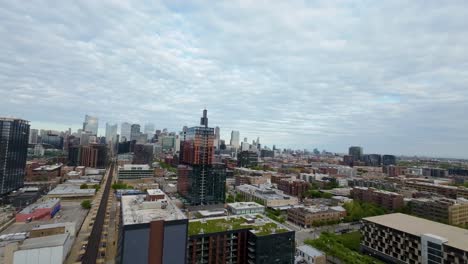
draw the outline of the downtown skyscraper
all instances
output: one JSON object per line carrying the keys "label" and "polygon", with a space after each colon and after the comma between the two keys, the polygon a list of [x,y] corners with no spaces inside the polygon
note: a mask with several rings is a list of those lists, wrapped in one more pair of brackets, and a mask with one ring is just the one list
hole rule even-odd
{"label": "downtown skyscraper", "polygon": [[203,116],[200,122],[200,126],[188,128],[184,134],[181,141],[179,162],[178,173],[178,192],[186,199],[189,204],[194,205],[219,203],[223,203],[225,199],[225,193],[226,171],[224,164],[214,162],[214,146],[215,136],[214,129],[208,126],[207,110],[203,110]]}
{"label": "downtown skyscraper", "polygon": [[240,138],[239,131],[232,131],[231,134],[230,145],[235,148],[238,149],[239,147],[239,140]]}
{"label": "downtown skyscraper", "polygon": [[0,118],[0,196],[4,195],[10,192],[18,189],[22,187],[24,182],[25,171],[27,156],[27,152],[30,126],[28,122],[22,119],[4,118]]}
{"label": "downtown skyscraper", "polygon": [[85,120],[83,124],[83,131],[90,132],[91,132],[92,135],[96,136],[98,132],[98,118],[93,116],[85,115]]}

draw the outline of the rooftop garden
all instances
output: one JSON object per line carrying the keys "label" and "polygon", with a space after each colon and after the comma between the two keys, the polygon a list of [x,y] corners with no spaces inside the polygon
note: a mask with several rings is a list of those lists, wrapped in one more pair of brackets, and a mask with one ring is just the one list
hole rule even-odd
{"label": "rooftop garden", "polygon": [[237,217],[221,218],[209,220],[198,220],[189,222],[188,232],[189,236],[201,234],[213,233],[227,231],[231,230],[248,229],[252,230],[257,236],[269,235],[274,233],[278,233],[287,232],[288,230],[283,228],[279,226],[275,223],[257,214],[255,223],[250,223],[243,217]]}

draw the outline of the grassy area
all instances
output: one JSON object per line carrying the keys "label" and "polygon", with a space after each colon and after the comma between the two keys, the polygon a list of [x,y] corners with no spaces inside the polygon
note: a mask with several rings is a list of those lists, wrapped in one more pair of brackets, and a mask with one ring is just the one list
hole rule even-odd
{"label": "grassy area", "polygon": [[382,215],[387,213],[385,209],[385,208],[379,206],[371,203],[367,203],[363,202],[353,201],[354,202],[349,202],[344,204],[343,206],[346,210],[347,211],[347,215],[344,220],[346,222],[358,221],[362,219],[363,218],[373,216]]}
{"label": "grassy area", "polygon": [[322,235],[319,238],[314,240],[306,240],[305,243],[314,247],[324,252],[328,255],[334,256],[339,259],[345,263],[358,264],[379,264],[383,262],[366,255],[361,254],[357,251],[359,250],[360,236],[359,232],[355,232],[349,233],[345,235],[337,235],[330,233],[325,233],[320,234]]}
{"label": "grassy area", "polygon": [[[204,233],[213,233],[225,231],[230,230],[249,229],[254,230],[256,235],[260,236],[272,234],[273,232],[278,233],[286,232],[287,230],[280,227],[275,223],[271,222],[268,222],[261,225],[247,223],[246,219],[242,217],[231,217],[226,220],[225,218],[209,220],[201,221],[198,220],[189,222],[188,233],[190,235],[194,235],[201,234],[202,229]],[[262,216],[258,215],[257,218],[265,219]]]}

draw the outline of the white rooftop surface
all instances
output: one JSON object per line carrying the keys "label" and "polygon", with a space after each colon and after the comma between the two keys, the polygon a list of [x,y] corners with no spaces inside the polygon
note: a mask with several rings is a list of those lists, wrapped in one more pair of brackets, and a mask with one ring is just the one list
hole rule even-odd
{"label": "white rooftop surface", "polygon": [[201,210],[197,212],[200,213],[201,216],[206,217],[217,216],[224,215],[225,213],[225,211],[223,210]]}
{"label": "white rooftop surface", "polygon": [[60,168],[63,166],[60,164],[58,165],[47,165],[41,166],[33,170],[34,171],[52,171]]}
{"label": "white rooftop surface", "polygon": [[119,170],[151,170],[150,166],[146,164],[140,164],[142,165],[134,164],[124,164],[123,166],[119,167]]}
{"label": "white rooftop surface", "polygon": [[30,249],[49,247],[53,247],[60,246],[64,245],[69,235],[67,234],[58,234],[60,235],[55,235],[42,237],[32,238],[26,239],[20,247],[21,250]]}
{"label": "white rooftop surface", "polygon": [[38,209],[49,208],[53,207],[57,202],[60,202],[60,199],[56,198],[52,198],[54,199],[50,199],[43,201],[39,201],[24,208],[20,213],[24,214],[28,214]]}
{"label": "white rooftop surface", "polygon": [[262,185],[259,187],[253,185],[249,185],[245,184],[246,185],[242,185],[235,187],[238,189],[242,191],[250,193],[255,195],[255,196],[263,198],[267,200],[278,200],[291,199],[294,197],[285,194],[279,191],[268,186]]}
{"label": "white rooftop surface", "polygon": [[448,240],[446,245],[466,251],[468,251],[468,230],[444,224],[408,215],[400,213],[394,213],[379,216],[364,218],[364,220],[371,222],[397,230],[419,236],[426,234],[430,234],[444,238]]}
{"label": "white rooftop surface", "polygon": [[228,206],[229,206],[236,209],[242,209],[257,208],[261,208],[265,207],[255,202],[237,202],[235,203],[229,203]]}
{"label": "white rooftop surface", "polygon": [[148,195],[165,195],[165,194],[162,190],[158,189],[148,189],[147,191]]}
{"label": "white rooftop surface", "polygon": [[[169,221],[173,220],[186,219],[186,216],[169,200],[167,196],[163,199],[156,201],[144,201],[146,195],[123,195],[121,199],[122,209],[122,216],[124,225],[128,225],[146,223],[157,220],[162,220]],[[167,206],[163,208],[165,203]]]}
{"label": "white rooftop surface", "polygon": [[71,195],[69,196],[78,195],[92,196],[96,193],[94,188],[88,189],[80,189],[79,186],[74,185],[70,185],[63,184],[59,185],[48,193],[50,195]]}
{"label": "white rooftop surface", "polygon": [[307,255],[312,257],[316,257],[324,255],[325,254],[321,251],[315,248],[308,245],[304,245],[297,247],[297,249],[303,252]]}

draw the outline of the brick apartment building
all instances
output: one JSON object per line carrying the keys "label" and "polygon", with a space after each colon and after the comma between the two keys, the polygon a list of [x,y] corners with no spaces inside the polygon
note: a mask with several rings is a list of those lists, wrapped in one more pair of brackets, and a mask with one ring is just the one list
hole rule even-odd
{"label": "brick apartment building", "polygon": [[374,189],[375,188],[359,187],[354,187],[351,191],[351,198],[357,200],[376,204],[390,211],[394,211],[404,206],[404,199],[403,195],[397,193]]}
{"label": "brick apartment building", "polygon": [[301,198],[305,196],[306,191],[309,189],[310,185],[309,183],[303,180],[283,179],[279,181],[278,185],[278,189],[283,191],[284,193]]}

